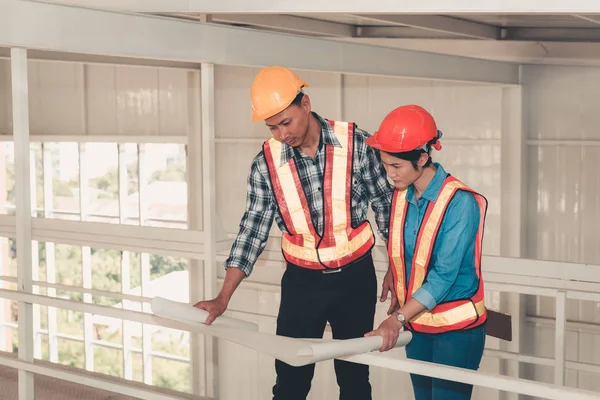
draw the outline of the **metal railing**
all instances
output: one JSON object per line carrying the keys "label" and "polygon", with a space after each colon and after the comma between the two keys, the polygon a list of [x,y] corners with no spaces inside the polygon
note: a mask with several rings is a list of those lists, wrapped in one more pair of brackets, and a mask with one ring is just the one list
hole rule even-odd
{"label": "metal railing", "polygon": [[[416,373],[472,384],[489,388],[549,399],[597,399],[600,394],[564,387],[564,374],[566,369],[600,373],[600,365],[565,361],[566,300],[570,298],[591,301],[600,301],[600,267],[596,266],[496,257],[485,257],[486,288],[490,290],[533,295],[551,296],[556,298],[556,314],[555,337],[556,355],[555,359],[513,353],[499,350],[486,349],[485,356],[555,367],[555,383],[551,384],[467,370],[411,360],[394,359],[384,354],[369,353],[349,358],[349,361],[387,368],[405,372]],[[4,289],[0,289],[0,297],[16,301],[100,315],[139,323],[156,325],[176,329],[194,331],[175,322],[159,318],[149,313],[126,310]],[[106,295],[113,293],[36,281],[35,285],[53,287],[57,289]],[[0,356],[0,363],[31,371],[34,367],[28,363]],[[103,388],[125,394],[130,393],[130,385],[124,380]],[[80,377],[69,373],[51,372],[55,377],[80,383]],[[149,298],[115,293],[115,297],[147,303]],[[247,281],[246,286],[256,288],[270,286],[270,290],[277,290],[275,286]],[[52,368],[35,366],[35,373],[50,374]],[[144,392],[143,399],[168,398],[163,395],[153,397]],[[262,264],[281,263],[276,260],[261,260]],[[13,277],[1,277],[13,281]],[[157,352],[156,357],[165,355]]]}

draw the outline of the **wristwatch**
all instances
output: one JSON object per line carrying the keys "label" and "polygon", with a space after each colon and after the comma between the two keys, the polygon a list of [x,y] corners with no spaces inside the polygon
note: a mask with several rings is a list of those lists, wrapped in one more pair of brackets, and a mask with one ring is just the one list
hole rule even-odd
{"label": "wristwatch", "polygon": [[404,315],[398,312],[394,313],[394,314],[397,320],[401,323],[401,324],[403,328],[406,322],[406,319]]}

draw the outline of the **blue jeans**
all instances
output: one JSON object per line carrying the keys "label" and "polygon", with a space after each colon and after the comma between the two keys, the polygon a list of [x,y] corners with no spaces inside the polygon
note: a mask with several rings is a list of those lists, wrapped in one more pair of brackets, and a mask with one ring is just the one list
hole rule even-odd
{"label": "blue jeans", "polygon": [[[440,334],[430,334],[413,332],[413,338],[406,348],[407,357],[411,359],[464,368],[474,370],[478,370],[483,353],[485,342],[486,329],[484,325],[470,330],[451,332]],[[472,385],[412,374],[411,379],[416,400],[470,400],[473,389]]]}

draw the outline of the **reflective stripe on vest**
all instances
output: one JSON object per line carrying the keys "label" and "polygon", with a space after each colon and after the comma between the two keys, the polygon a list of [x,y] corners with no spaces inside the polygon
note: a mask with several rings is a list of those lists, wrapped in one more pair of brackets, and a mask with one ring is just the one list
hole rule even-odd
{"label": "reflective stripe on vest", "polygon": [[425,281],[437,235],[448,205],[456,192],[462,190],[472,193],[477,201],[480,209],[480,222],[475,241],[475,272],[479,280],[478,289],[471,299],[458,300],[438,304],[433,310],[423,312],[408,323],[408,327],[416,331],[428,333],[438,333],[475,327],[485,323],[487,316],[484,300],[484,286],[481,274],[481,255],[485,217],[487,209],[487,200],[452,176],[447,176],[435,202],[430,202],[420,227],[413,259],[410,277],[410,281],[406,283],[406,271],[404,253],[404,228],[407,210],[406,191],[400,192],[396,190],[393,195],[388,248],[396,292],[400,306],[403,306],[422,285]]}
{"label": "reflective stripe on vest", "polygon": [[326,145],[325,165],[323,174],[324,226],[322,237],[317,234],[313,224],[309,207],[293,158],[281,166],[282,143],[272,138],[264,143],[263,149],[269,170],[269,175],[277,203],[288,232],[282,235],[282,249],[285,259],[292,264],[311,269],[339,268],[365,255],[374,246],[375,240],[369,221],[365,221],[354,229],[351,223],[351,191],[354,137],[354,123],[330,121],[341,147]]}

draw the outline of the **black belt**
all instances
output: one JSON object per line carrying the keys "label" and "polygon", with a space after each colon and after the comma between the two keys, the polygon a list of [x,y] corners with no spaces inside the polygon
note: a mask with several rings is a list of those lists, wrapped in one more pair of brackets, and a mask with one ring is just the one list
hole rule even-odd
{"label": "black belt", "polygon": [[287,265],[299,269],[308,271],[319,272],[327,275],[340,273],[355,265],[360,263],[367,258],[372,258],[371,251],[370,251],[358,259],[350,263],[338,268],[326,268],[322,270],[311,269],[296,265],[288,262]]}

